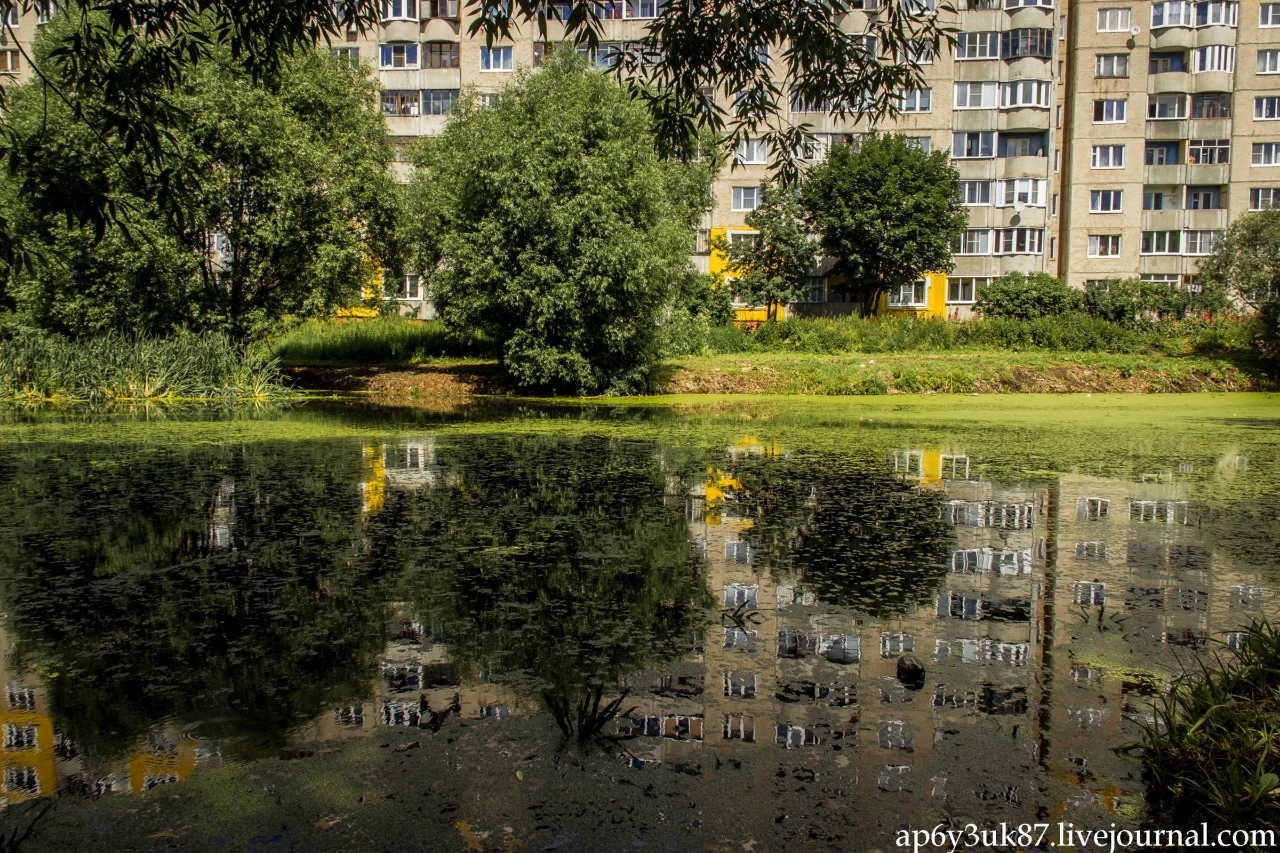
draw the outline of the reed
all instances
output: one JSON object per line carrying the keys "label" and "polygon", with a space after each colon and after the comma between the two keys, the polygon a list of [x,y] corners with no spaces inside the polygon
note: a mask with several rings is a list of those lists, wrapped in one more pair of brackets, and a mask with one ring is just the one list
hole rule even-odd
{"label": "reed", "polygon": [[28,336],[0,342],[0,400],[27,403],[58,401],[108,402],[168,399],[258,399],[290,395],[276,361],[239,345],[223,334],[180,332],[169,337],[129,336],[116,333],[74,341],[58,336]]}
{"label": "reed", "polygon": [[456,357],[476,354],[484,350],[479,343],[468,344],[458,341],[447,334],[442,322],[438,320],[419,322],[391,317],[360,322],[307,321],[269,344],[270,350],[287,366],[411,365],[443,357]]}

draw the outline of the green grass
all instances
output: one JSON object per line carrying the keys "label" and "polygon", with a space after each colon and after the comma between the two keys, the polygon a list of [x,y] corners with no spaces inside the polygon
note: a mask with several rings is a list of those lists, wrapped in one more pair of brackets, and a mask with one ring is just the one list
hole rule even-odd
{"label": "green grass", "polygon": [[284,366],[344,366],[369,365],[406,366],[441,358],[473,355],[482,350],[480,345],[459,343],[446,334],[443,323],[437,320],[418,322],[393,317],[359,322],[309,321],[268,343],[269,350]]}
{"label": "green grass", "polygon": [[1246,828],[1280,828],[1280,683],[1280,630],[1265,622],[1252,624],[1245,634],[1242,646],[1234,658],[1217,657],[1182,679],[1156,704],[1153,724],[1145,725],[1139,742],[1126,748],[1140,748],[1149,783],[1148,800],[1158,816],[1183,828],[1207,822],[1212,826]]}
{"label": "green grass", "polygon": [[0,401],[27,403],[52,402],[102,402],[193,399],[257,399],[289,395],[275,361],[251,352],[218,333],[182,333],[164,338],[111,334],[75,342],[58,336],[30,336],[0,342]]}

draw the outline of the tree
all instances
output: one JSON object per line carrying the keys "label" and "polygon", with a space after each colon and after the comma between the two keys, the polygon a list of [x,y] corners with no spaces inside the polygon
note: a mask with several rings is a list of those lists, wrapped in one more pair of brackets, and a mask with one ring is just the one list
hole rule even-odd
{"label": "tree", "polygon": [[747,305],[766,305],[768,321],[776,320],[778,306],[796,301],[803,296],[806,278],[814,260],[817,244],[804,229],[799,205],[795,192],[782,189],[768,183],[761,187],[760,205],[745,216],[746,225],[758,233],[751,239],[731,242],[719,235],[714,242],[713,249],[724,254],[727,260],[725,271],[730,278],[729,290]]}
{"label": "tree", "polygon": [[1029,275],[1019,272],[1011,272],[978,286],[974,308],[985,317],[997,319],[1030,320],[1046,316],[1056,316],[1081,311],[1082,297],[1080,291],[1067,285],[1052,275],[1042,272],[1034,272]]}
{"label": "tree", "polygon": [[[287,60],[274,87],[256,86],[227,56],[187,69],[170,102],[178,111],[165,136],[192,177],[176,195],[120,137],[102,138],[36,80],[10,93],[6,127],[26,152],[0,189],[0,213],[40,262],[11,265],[0,303],[11,311],[10,324],[78,335],[116,328],[161,333],[179,326],[225,329],[240,338],[286,314],[319,314],[354,300],[372,272],[370,259],[386,257],[398,209],[397,188],[387,171],[388,155],[376,88],[363,73],[312,50]],[[106,193],[115,212],[114,228],[77,221],[44,193],[26,194],[25,186],[55,186],[59,197]],[[70,23],[61,18],[44,28],[37,52],[42,58],[61,50],[75,34]],[[94,96],[86,94],[80,104],[91,110]]]}
{"label": "tree", "polygon": [[1257,340],[1263,354],[1272,358],[1280,357],[1280,210],[1268,209],[1243,215],[1232,222],[1214,253],[1199,263],[1199,274],[1203,283],[1224,288],[1257,312]]}
{"label": "tree", "polygon": [[868,317],[880,295],[896,287],[912,283],[927,273],[952,271],[951,244],[967,224],[967,214],[958,196],[958,174],[944,150],[926,153],[906,137],[897,134],[881,135],[872,133],[857,147],[839,145],[832,148],[826,161],[812,167],[800,189],[800,202],[813,229],[820,234],[823,253],[836,261],[831,273],[845,277],[842,289],[859,301],[863,315]]}
{"label": "tree", "polygon": [[700,163],[685,166],[656,157],[648,114],[628,93],[566,52],[546,63],[537,74],[525,74],[484,108],[474,97],[455,107],[442,135],[422,141],[410,190],[419,265],[428,273],[433,297],[448,327],[459,334],[482,333],[502,345],[500,357],[511,378],[522,387],[584,393],[626,393],[642,390],[660,353],[661,326],[678,280],[695,274],[690,262],[695,227],[710,199],[710,182],[720,162],[711,146]]}

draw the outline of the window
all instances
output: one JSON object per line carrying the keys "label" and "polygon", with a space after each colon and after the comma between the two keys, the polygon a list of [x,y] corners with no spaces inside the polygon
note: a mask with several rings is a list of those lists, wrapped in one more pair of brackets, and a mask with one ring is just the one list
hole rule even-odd
{"label": "window", "polygon": [[422,95],[423,115],[447,115],[450,111],[453,104],[459,97],[459,90],[453,89],[445,90],[423,90]]}
{"label": "window", "polygon": [[20,70],[20,54],[18,50],[0,50],[0,72],[10,73]]}
{"label": "window", "polygon": [[1075,582],[1073,586],[1073,599],[1075,604],[1084,606],[1105,605],[1105,584],[1098,582]]}
{"label": "window", "polygon": [[754,673],[736,672],[725,672],[723,676],[724,686],[724,696],[734,698],[753,698],[756,693],[756,677]]}
{"label": "window", "polygon": [[986,229],[968,229],[963,234],[956,254],[965,255],[986,255],[991,253],[990,231]]}
{"label": "window", "polygon": [[1196,95],[1192,97],[1192,103],[1191,118],[1230,118],[1230,93],[1214,93],[1212,94]]}
{"label": "window", "polygon": [[960,181],[959,197],[964,205],[969,206],[990,205],[992,181]]}
{"label": "window", "polygon": [[19,11],[17,7],[13,6],[8,9],[5,13],[4,24],[10,28],[17,28],[19,25]]}
{"label": "window", "polygon": [[382,7],[382,20],[417,20],[416,0],[384,0]]}
{"label": "window", "polygon": [[1147,143],[1145,151],[1145,164],[1158,166],[1179,164],[1179,143],[1172,142],[1170,143]]}
{"label": "window", "polygon": [[821,303],[825,302],[825,278],[818,276],[808,276],[805,280],[804,295],[800,301],[810,303]]}
{"label": "window", "polygon": [[1124,145],[1093,146],[1091,152],[1091,168],[1098,169],[1117,168],[1123,168],[1124,162]]}
{"label": "window", "polygon": [[739,714],[724,714],[723,719],[723,739],[736,739],[745,742],[754,742],[754,716]]}
{"label": "window", "polygon": [[899,95],[898,106],[902,112],[929,112],[931,108],[932,89],[910,89],[902,91]]}
{"label": "window", "polygon": [[1254,115],[1254,120],[1272,120],[1280,118],[1280,97],[1272,96],[1255,98]]}
{"label": "window", "polygon": [[995,136],[994,132],[953,133],[953,158],[989,158],[994,156],[994,148]]}
{"label": "window", "polygon": [[997,254],[1042,254],[1042,247],[1043,229],[1037,228],[1008,228],[997,230]]}
{"label": "window", "polygon": [[1263,165],[1267,166],[1272,165],[1280,165],[1280,143],[1271,142],[1273,143],[1252,143],[1252,165],[1257,166]]}
{"label": "window", "polygon": [[1186,71],[1184,56],[1181,52],[1173,53],[1153,53],[1149,57],[1149,74],[1156,74]]}
{"label": "window", "polygon": [[1041,133],[1034,134],[1001,134],[999,141],[999,157],[1027,157],[1031,156],[1040,157],[1045,156],[1045,135]]}
{"label": "window", "polygon": [[387,116],[419,116],[419,92],[407,90],[391,90],[383,92],[381,98],[383,113]]}
{"label": "window", "polygon": [[735,152],[735,161],[741,165],[750,165],[765,164],[767,160],[767,145],[763,139],[749,138],[740,142]]}
{"label": "window", "polygon": [[435,18],[446,18],[455,19],[459,17],[458,8],[458,0],[431,0],[422,4],[422,12],[426,17]]}
{"label": "window", "polygon": [[1191,26],[1192,20],[1192,8],[1190,4],[1179,0],[1171,0],[1171,2],[1157,2],[1152,5],[1152,21],[1151,26],[1155,28],[1177,26]]}
{"label": "window", "polygon": [[955,109],[968,109],[995,108],[997,104],[998,83],[992,82],[959,82],[954,85]]}
{"label": "window", "polygon": [[1235,46],[1215,45],[1197,49],[1192,52],[1192,69],[1193,73],[1212,71],[1234,72],[1235,60]]}
{"label": "window", "polygon": [[1239,7],[1237,2],[1224,2],[1224,0],[1215,0],[1211,2],[1200,2],[1196,4],[1196,27],[1222,25],[1234,27],[1238,25],[1238,15]]}
{"label": "window", "polygon": [[1027,205],[1036,206],[1043,206],[1044,202],[1046,181],[1042,179],[1028,178],[1022,178],[1001,181],[1001,190],[997,196],[1003,201],[1003,206]]}
{"label": "window", "polygon": [[1259,50],[1257,57],[1257,74],[1275,74],[1280,73],[1280,50]]}
{"label": "window", "polygon": [[989,282],[989,278],[959,277],[948,278],[947,303],[971,303],[975,301],[975,295],[977,288]]}
{"label": "window", "polygon": [[1120,249],[1121,235],[1090,235],[1088,239],[1088,256],[1093,258],[1116,257],[1120,255]]}
{"label": "window", "polygon": [[1161,210],[1176,209],[1175,196],[1176,195],[1159,191],[1144,191],[1143,200],[1143,210]]}
{"label": "window", "polygon": [[[1034,7],[1053,8],[1053,0],[1005,0],[1004,5],[1005,9],[1012,9],[1022,7]],[[998,8],[998,3],[993,6]]]}
{"label": "window", "polygon": [[419,278],[417,275],[389,276],[384,273],[383,278],[383,297],[388,300],[401,299],[418,300],[420,296]]}
{"label": "window", "polygon": [[889,308],[918,307],[924,306],[926,302],[926,283],[923,279],[910,283],[891,287],[888,296]]}
{"label": "window", "polygon": [[1131,10],[1127,8],[1105,8],[1097,10],[1097,32],[1128,32],[1131,27]]}
{"label": "window", "polygon": [[383,69],[417,69],[419,64],[418,53],[420,47],[416,44],[381,44],[380,49],[380,64]]}
{"label": "window", "polygon": [[1123,190],[1095,190],[1090,192],[1090,212],[1097,213],[1118,213],[1122,211]]}
{"label": "window", "polygon": [[357,62],[359,58],[359,47],[341,47],[331,48],[330,53],[331,57],[351,63]]}
{"label": "window", "polygon": [[1249,210],[1254,211],[1280,207],[1280,187],[1274,188],[1251,188],[1249,199]]}
{"label": "window", "polygon": [[1148,96],[1148,119],[1154,120],[1171,119],[1181,119],[1187,117],[1187,96],[1183,94],[1161,94]]}
{"label": "window", "polygon": [[459,44],[455,42],[432,42],[424,45],[425,62],[426,68],[459,68]]}
{"label": "window", "polygon": [[1002,58],[1033,57],[1052,58],[1053,32],[1048,29],[1025,28],[1008,31],[1001,34],[1001,54]]}
{"label": "window", "polygon": [[1220,186],[1189,186],[1187,190],[1187,198],[1186,209],[1195,210],[1211,210],[1222,209],[1222,198]]}
{"label": "window", "polygon": [[512,59],[513,47],[502,47],[480,48],[480,71],[512,71]]}
{"label": "window", "polygon": [[1100,54],[1096,56],[1095,71],[1095,77],[1129,77],[1129,54]]}
{"label": "window", "polygon": [[956,59],[961,60],[994,59],[999,58],[999,32],[970,32],[968,33],[959,33],[956,50]]}
{"label": "window", "polygon": [[664,0],[631,0],[625,3],[624,10],[627,18],[637,18],[644,19],[657,17],[665,6]]}
{"label": "window", "polygon": [[1230,163],[1230,139],[1191,139],[1188,144],[1188,159],[1190,163],[1199,165],[1220,164]]}
{"label": "window", "polygon": [[917,148],[926,154],[930,152],[931,148],[931,137],[927,136],[908,136],[904,141],[908,144]]}
{"label": "window", "polygon": [[1260,11],[1260,27],[1280,27],[1280,3],[1262,3]]}
{"label": "window", "polygon": [[760,188],[757,186],[752,186],[742,187],[732,187],[732,211],[750,211],[756,209],[759,203],[759,198]]}
{"label": "window", "polygon": [[1094,111],[1093,122],[1098,123],[1122,123],[1126,121],[1126,107],[1127,101],[1123,99],[1094,100]]}
{"label": "window", "polygon": [[1185,254],[1192,255],[1208,255],[1214,252],[1221,237],[1222,232],[1217,230],[1188,230],[1185,236]]}
{"label": "window", "polygon": [[1021,107],[1035,107],[1048,108],[1050,104],[1050,81],[1030,80],[1022,80],[1001,84],[1001,106],[1006,108]]}
{"label": "window", "polygon": [[1142,237],[1141,253],[1145,255],[1156,254],[1178,254],[1180,250],[1180,241],[1181,231],[1143,231]]}

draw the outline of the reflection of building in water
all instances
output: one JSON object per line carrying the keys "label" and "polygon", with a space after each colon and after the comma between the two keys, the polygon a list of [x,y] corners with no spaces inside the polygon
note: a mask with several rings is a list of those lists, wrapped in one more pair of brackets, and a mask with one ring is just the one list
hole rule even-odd
{"label": "reflection of building in water", "polygon": [[8,805],[39,796],[52,794],[56,790],[55,755],[56,743],[52,719],[43,712],[44,698],[40,688],[7,671],[11,656],[6,653],[0,661],[0,676],[5,683],[3,704],[0,708],[0,730],[4,739],[0,743],[0,804]]}
{"label": "reflection of building in water", "polygon": [[403,440],[397,443],[370,444],[364,448],[365,476],[361,484],[363,500],[362,511],[368,514],[377,514],[384,505],[387,490],[411,492],[427,489],[451,487],[457,485],[460,475],[455,468],[439,464],[436,460],[435,436],[422,436]]}

